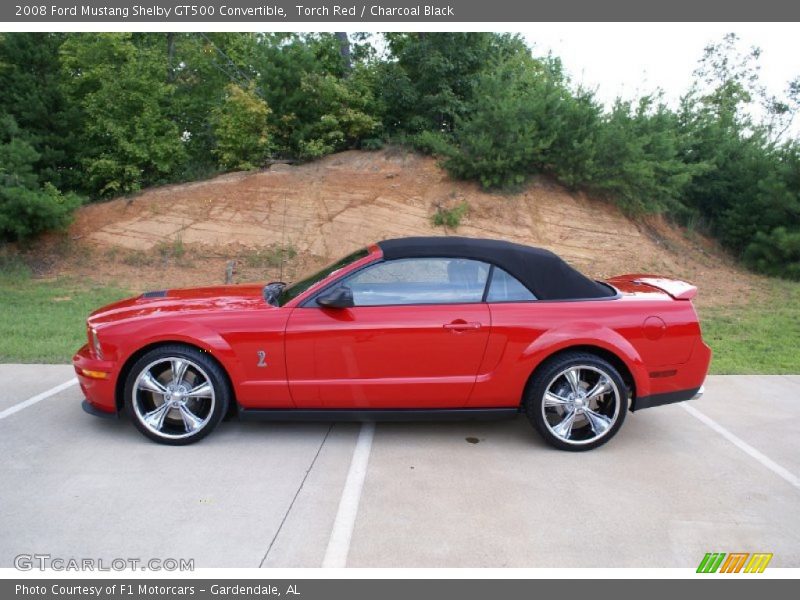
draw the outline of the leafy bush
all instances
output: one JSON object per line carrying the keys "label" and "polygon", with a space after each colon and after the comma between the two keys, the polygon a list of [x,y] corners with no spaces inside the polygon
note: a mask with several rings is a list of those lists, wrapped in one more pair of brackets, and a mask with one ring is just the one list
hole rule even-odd
{"label": "leafy bush", "polygon": [[355,147],[359,140],[372,136],[379,129],[380,121],[370,114],[370,105],[372,101],[371,91],[365,80],[356,74],[347,79],[340,79],[330,75],[307,74],[300,85],[306,94],[304,111],[313,116],[309,121],[302,123],[292,122],[294,133],[289,136],[293,138],[300,158],[312,159],[340,150]]}
{"label": "leafy bush", "polygon": [[269,117],[271,111],[264,100],[259,97],[254,87],[243,88],[230,83],[226,88],[226,96],[222,104],[212,109],[211,120],[217,143],[214,152],[217,156],[221,167],[229,169],[251,169],[261,165],[269,154],[271,147]]}
{"label": "leafy bush", "polygon": [[461,221],[468,213],[470,208],[468,202],[464,201],[449,209],[438,206],[435,213],[432,217],[432,222],[434,226],[441,226],[446,228],[455,229],[460,225]]}
{"label": "leafy bush", "polygon": [[368,151],[376,151],[382,149],[384,146],[384,140],[380,138],[366,138],[360,141],[360,149]]}
{"label": "leafy bush", "polygon": [[174,121],[170,119],[166,109],[173,91],[173,87],[165,82],[166,60],[160,49],[144,45],[138,47],[131,33],[112,33],[90,34],[72,34],[61,46],[62,67],[69,97],[83,115],[79,157],[86,171],[84,186],[90,194],[108,196],[135,191],[146,185],[168,180],[181,163],[185,155],[180,133]]}
{"label": "leafy bush", "polygon": [[441,132],[426,130],[416,134],[410,135],[404,138],[407,143],[417,150],[426,154],[437,155],[444,157],[450,156],[455,152],[452,143],[452,137]]}

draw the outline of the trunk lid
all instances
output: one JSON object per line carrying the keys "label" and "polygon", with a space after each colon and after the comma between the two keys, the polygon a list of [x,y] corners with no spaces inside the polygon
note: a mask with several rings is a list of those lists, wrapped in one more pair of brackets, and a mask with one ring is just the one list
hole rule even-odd
{"label": "trunk lid", "polygon": [[651,274],[627,274],[614,277],[607,282],[623,291],[635,292],[643,286],[661,291],[667,294],[675,300],[691,300],[697,295],[697,287],[689,283],[684,281]]}

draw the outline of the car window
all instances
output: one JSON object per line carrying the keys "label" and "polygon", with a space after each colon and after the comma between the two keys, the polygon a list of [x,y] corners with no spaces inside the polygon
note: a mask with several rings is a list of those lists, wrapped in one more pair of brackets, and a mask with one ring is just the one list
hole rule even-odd
{"label": "car window", "polygon": [[284,288],[281,293],[278,300],[278,305],[282,306],[304,292],[311,287],[348,265],[369,255],[369,251],[365,248],[354,252],[321,270],[295,283]]}
{"label": "car window", "polygon": [[481,303],[489,271],[489,265],[479,261],[455,258],[413,258],[388,261],[370,266],[348,278],[345,283],[353,291],[354,306],[468,303]]}
{"label": "car window", "polygon": [[526,301],[536,300],[535,295],[518,280],[499,267],[494,266],[493,273],[486,300],[488,302],[503,302]]}

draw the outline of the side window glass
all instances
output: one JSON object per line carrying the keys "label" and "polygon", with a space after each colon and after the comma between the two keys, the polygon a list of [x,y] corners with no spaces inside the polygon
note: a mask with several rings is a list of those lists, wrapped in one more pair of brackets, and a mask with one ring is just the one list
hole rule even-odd
{"label": "side window glass", "polygon": [[490,266],[479,261],[454,258],[414,258],[395,260],[379,263],[355,274],[344,282],[352,291],[355,306],[472,303],[481,303]]}
{"label": "side window glass", "polygon": [[535,295],[518,280],[502,269],[495,266],[487,297],[487,302],[504,302],[527,301],[537,300]]}

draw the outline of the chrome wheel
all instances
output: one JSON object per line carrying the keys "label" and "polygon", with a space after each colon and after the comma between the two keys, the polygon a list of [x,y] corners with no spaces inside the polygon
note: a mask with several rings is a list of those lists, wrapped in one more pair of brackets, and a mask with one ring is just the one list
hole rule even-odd
{"label": "chrome wheel", "polygon": [[621,405],[621,395],[618,387],[611,375],[600,368],[586,364],[570,365],[556,374],[547,385],[541,405],[543,421],[550,433],[564,443],[577,446],[595,443],[611,431],[619,417]]}
{"label": "chrome wheel", "polygon": [[183,357],[170,356],[153,361],[143,368],[135,380],[131,392],[131,405],[136,418],[144,428],[159,438],[178,440],[188,438],[198,434],[210,423],[214,414],[216,399],[212,381],[204,369],[196,363]]}

